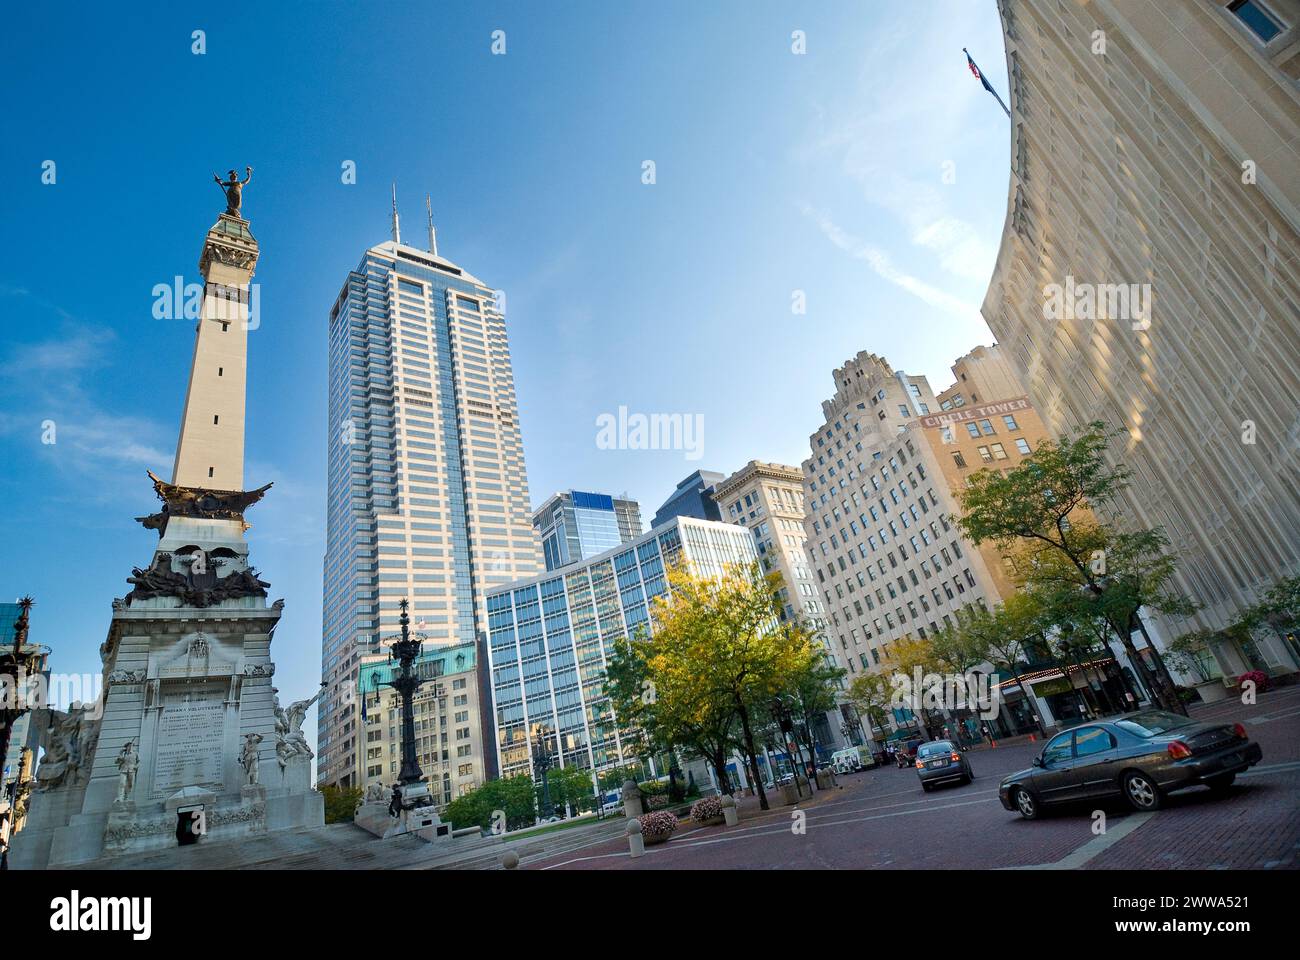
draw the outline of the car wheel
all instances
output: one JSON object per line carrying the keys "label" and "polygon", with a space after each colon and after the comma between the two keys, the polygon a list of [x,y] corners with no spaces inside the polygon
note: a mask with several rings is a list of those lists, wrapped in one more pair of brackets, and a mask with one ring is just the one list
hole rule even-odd
{"label": "car wheel", "polygon": [[1036,819],[1040,814],[1040,806],[1037,800],[1030,792],[1023,788],[1017,788],[1014,797],[1016,808],[1024,819],[1029,820]]}
{"label": "car wheel", "polygon": [[1131,807],[1138,811],[1145,812],[1157,810],[1161,806],[1162,794],[1156,783],[1146,773],[1133,771],[1125,775],[1123,783],[1125,797]]}
{"label": "car wheel", "polygon": [[972,783],[973,777],[969,772],[964,777],[963,782],[966,786]]}
{"label": "car wheel", "polygon": [[1236,773],[1217,775],[1207,779],[1206,784],[1213,793],[1220,794],[1227,793],[1235,781]]}
{"label": "car wheel", "polygon": [[922,782],[922,787],[924,792],[931,792],[932,786],[930,783]]}

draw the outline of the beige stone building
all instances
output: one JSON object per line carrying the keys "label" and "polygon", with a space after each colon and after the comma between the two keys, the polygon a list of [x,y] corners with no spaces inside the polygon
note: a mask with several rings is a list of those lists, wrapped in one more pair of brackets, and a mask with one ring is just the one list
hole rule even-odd
{"label": "beige stone building", "polygon": [[940,460],[920,424],[941,409],[925,377],[894,371],[884,359],[864,351],[835,371],[836,394],[823,403],[824,425],[810,437],[811,455],[802,465],[806,510],[804,521],[810,559],[825,608],[825,633],[850,675],[880,671],[889,658],[892,644],[906,636],[924,637],[953,622],[955,612],[973,604],[992,605],[1000,594],[982,555],[963,539],[951,518],[958,510]]}
{"label": "beige stone building", "polygon": [[427,251],[402,243],[395,220],[393,240],[369,248],[345,282],[329,314],[328,471],[322,669],[329,686],[320,702],[318,775],[322,784],[360,784],[365,762],[360,707],[355,697],[360,661],[398,633],[401,599],[410,600],[411,618],[433,646],[472,645],[486,626],[482,599],[488,587],[541,571],[542,562],[531,511],[506,321],[492,288],[437,252],[432,232]]}
{"label": "beige stone building", "polygon": [[989,403],[995,400],[1022,396],[1026,393],[1023,384],[1005,351],[997,343],[989,346],[980,345],[956,361],[951,368],[955,379],[954,385],[936,395],[941,409],[948,410],[972,404]]}
{"label": "beige stone building", "polygon": [[[1132,486],[1115,517],[1126,524],[1164,527],[1181,562],[1181,587],[1203,605],[1202,624],[1222,627],[1266,585],[1300,568],[1300,248],[1300,6],[1295,0],[1190,0],[1157,3],[1114,0],[1000,0],[1010,80],[1012,170],[1004,238],[982,311],[1053,435],[1100,418],[1126,433],[1111,449],[1133,472]],[[1284,672],[1295,668],[1295,652],[1271,634],[1246,645],[1225,641],[1218,651],[1219,668],[1227,674],[1253,666]],[[1193,624],[1162,624],[1166,637]]]}
{"label": "beige stone building", "polygon": [[715,486],[712,494],[725,521],[746,526],[754,536],[757,550],[766,571],[779,573],[782,578],[782,616],[786,621],[801,616],[820,626],[822,611],[806,551],[806,537],[803,526],[804,510],[803,473],[796,467],[753,460]]}
{"label": "beige stone building", "polygon": [[[476,680],[476,645],[445,647],[424,653],[415,661],[414,670],[424,680],[413,699],[418,760],[439,810],[455,798],[482,784],[485,778],[480,721],[479,689]],[[397,781],[401,763],[401,697],[385,684],[396,672],[386,656],[371,655],[363,659],[360,666],[360,694],[365,704],[361,786],[366,787],[376,783],[389,787]]]}

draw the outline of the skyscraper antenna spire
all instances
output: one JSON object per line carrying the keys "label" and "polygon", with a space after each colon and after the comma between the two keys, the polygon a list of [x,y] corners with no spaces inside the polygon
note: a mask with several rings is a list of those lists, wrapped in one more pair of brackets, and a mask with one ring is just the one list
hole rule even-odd
{"label": "skyscraper antenna spire", "polygon": [[400,243],[400,228],[396,197],[395,180],[392,186],[392,238],[395,243]]}
{"label": "skyscraper antenna spire", "polygon": [[426,206],[428,225],[429,252],[436,256],[437,252],[436,233],[433,221],[431,207],[431,196],[426,193]]}

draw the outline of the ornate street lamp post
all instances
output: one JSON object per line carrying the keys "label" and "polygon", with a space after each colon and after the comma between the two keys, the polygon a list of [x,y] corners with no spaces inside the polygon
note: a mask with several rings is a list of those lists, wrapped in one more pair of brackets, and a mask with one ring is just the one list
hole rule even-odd
{"label": "ornate street lamp post", "polygon": [[401,636],[390,644],[392,656],[396,658],[399,668],[394,678],[381,683],[392,687],[401,696],[402,706],[401,739],[401,765],[390,805],[390,815],[400,816],[402,812],[434,805],[433,795],[420,767],[416,747],[413,697],[416,691],[424,681],[416,675],[412,665],[421,652],[422,638],[419,634],[412,636],[409,629],[408,600],[403,598],[400,603]]}
{"label": "ornate street lamp post", "polygon": [[546,820],[554,815],[554,807],[549,791],[548,772],[555,764],[555,759],[549,748],[549,728],[539,723],[535,729],[537,741],[533,754],[534,769],[541,774],[543,788],[539,812],[541,820]]}

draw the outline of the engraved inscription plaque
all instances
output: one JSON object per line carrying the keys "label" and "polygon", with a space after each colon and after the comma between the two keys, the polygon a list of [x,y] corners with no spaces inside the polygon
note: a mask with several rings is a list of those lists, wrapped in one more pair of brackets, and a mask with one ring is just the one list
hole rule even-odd
{"label": "engraved inscription plaque", "polygon": [[160,716],[158,741],[155,751],[153,794],[155,798],[168,796],[183,787],[193,785],[219,790],[223,788],[223,758],[226,684],[163,685],[163,708]]}

